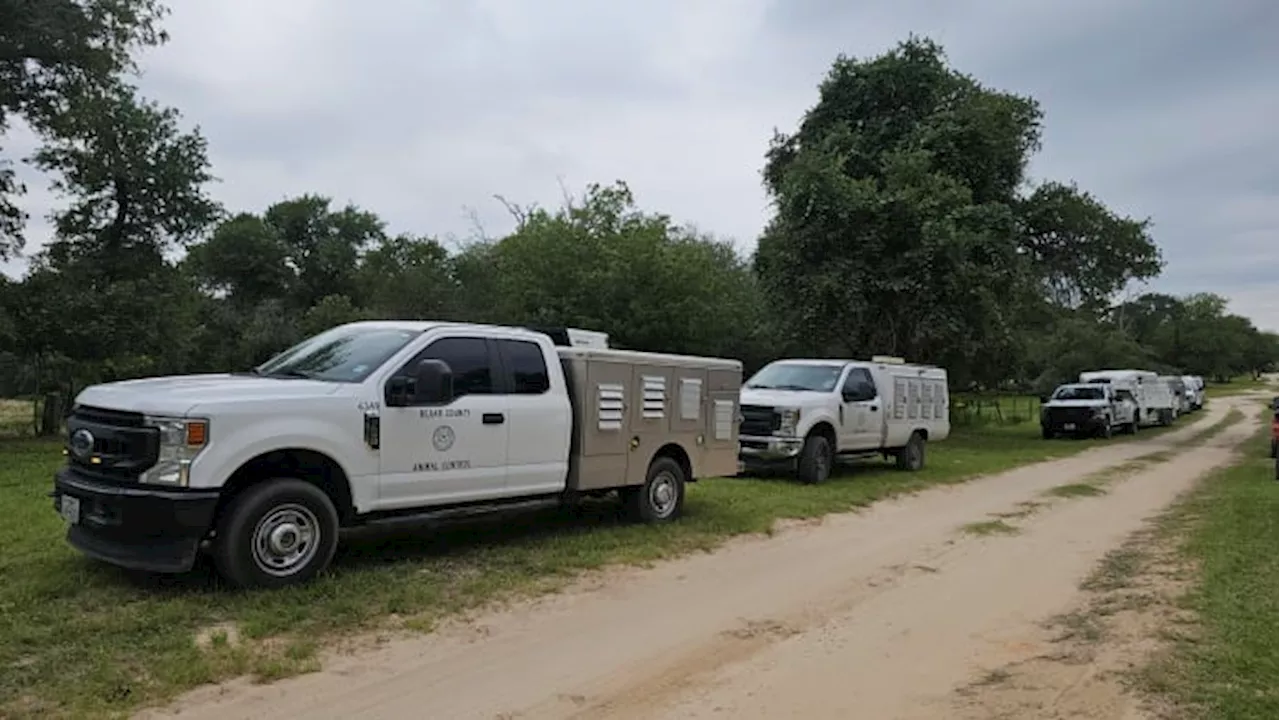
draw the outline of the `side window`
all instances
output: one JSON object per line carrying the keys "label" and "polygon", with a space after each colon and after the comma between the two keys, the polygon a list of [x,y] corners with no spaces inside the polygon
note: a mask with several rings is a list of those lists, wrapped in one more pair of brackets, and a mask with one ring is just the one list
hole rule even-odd
{"label": "side window", "polygon": [[876,397],[877,392],[870,372],[864,368],[852,368],[841,391],[849,395],[849,400],[858,402],[871,400]]}
{"label": "side window", "polygon": [[479,338],[445,338],[431,344],[420,355],[415,362],[425,359],[437,359],[446,363],[452,371],[455,397],[472,394],[491,394],[495,391],[491,370],[491,358],[486,340]]}
{"label": "side window", "polygon": [[524,341],[508,340],[497,340],[499,353],[510,383],[512,394],[541,394],[547,391],[550,386],[548,370],[542,350],[536,343]]}

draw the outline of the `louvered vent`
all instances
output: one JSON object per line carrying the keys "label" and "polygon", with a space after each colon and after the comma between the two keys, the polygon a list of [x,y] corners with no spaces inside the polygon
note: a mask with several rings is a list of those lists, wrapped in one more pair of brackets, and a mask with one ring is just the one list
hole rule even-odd
{"label": "louvered vent", "polygon": [[666,384],[664,376],[646,376],[642,377],[643,389],[642,417],[649,419],[659,419],[665,416]]}
{"label": "louvered vent", "polygon": [[617,431],[622,429],[624,416],[624,386],[620,384],[611,384],[602,383],[597,385],[598,409],[598,429],[602,431]]}

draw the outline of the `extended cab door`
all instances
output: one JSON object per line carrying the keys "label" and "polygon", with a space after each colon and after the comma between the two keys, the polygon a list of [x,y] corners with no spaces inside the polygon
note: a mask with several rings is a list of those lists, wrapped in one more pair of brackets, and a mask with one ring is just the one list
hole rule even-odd
{"label": "extended cab door", "polygon": [[513,495],[533,495],[563,491],[567,478],[572,423],[571,408],[558,357],[552,345],[517,339],[494,339],[502,369],[501,390],[507,394],[507,491]]}
{"label": "extended cab door", "polygon": [[841,388],[841,399],[843,403],[843,421],[840,433],[840,451],[850,451],[876,449],[881,446],[884,408],[883,409],[879,391],[870,372],[866,367],[851,367]]}
{"label": "extended cab door", "polygon": [[380,478],[379,505],[384,509],[421,506],[489,499],[503,494],[506,485],[508,428],[506,395],[497,394],[498,362],[492,341],[482,336],[461,334],[436,338],[395,374],[403,373],[426,359],[438,359],[449,367],[453,377],[454,399],[445,405],[418,405],[383,408],[381,421]]}

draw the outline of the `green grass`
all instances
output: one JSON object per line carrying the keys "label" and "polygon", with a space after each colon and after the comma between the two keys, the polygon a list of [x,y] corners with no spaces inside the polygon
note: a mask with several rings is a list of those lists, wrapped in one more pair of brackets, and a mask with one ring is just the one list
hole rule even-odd
{"label": "green grass", "polygon": [[741,478],[707,480],[690,488],[686,516],[678,523],[656,527],[622,524],[615,503],[596,502],[577,510],[534,513],[430,530],[353,534],[341,544],[332,571],[311,585],[277,592],[233,592],[222,587],[205,565],[183,577],[142,577],[82,558],[63,542],[64,528],[46,496],[61,455],[55,443],[32,441],[0,442],[0,506],[5,512],[0,538],[0,717],[102,716],[160,702],[194,686],[244,674],[275,678],[316,668],[319,649],[331,641],[356,631],[424,630],[453,613],[514,595],[556,590],[582,571],[619,563],[642,563],[715,547],[732,535],[769,532],[776,521],[850,510],[892,496],[1079,452],[1107,441],[1041,441],[1036,423],[957,430],[949,440],[930,446],[927,468],[917,473],[902,473],[883,463],[861,464],[816,487],[779,479]]}
{"label": "green grass", "polygon": [[1207,398],[1214,398],[1232,396],[1262,390],[1274,389],[1274,387],[1266,377],[1256,379],[1248,375],[1230,379],[1224,383],[1206,380],[1205,394]]}
{"label": "green grass", "polygon": [[1066,498],[1089,497],[1105,494],[1105,490],[1097,485],[1090,483],[1073,483],[1056,486],[1050,489],[1044,494],[1054,497]]}
{"label": "green grass", "polygon": [[32,433],[33,404],[30,400],[7,399],[0,399],[0,438],[11,438],[28,436]]}
{"label": "green grass", "polygon": [[961,527],[961,531],[967,534],[982,536],[1015,534],[1019,531],[1017,527],[1009,524],[1000,518],[996,520],[975,522],[967,524]]}
{"label": "green grass", "polygon": [[1199,619],[1193,635],[1176,640],[1172,654],[1143,673],[1149,688],[1168,700],[1184,717],[1231,720],[1269,719],[1278,716],[1277,677],[1280,671],[1276,638],[1278,606],[1277,522],[1278,504],[1276,462],[1267,457],[1270,411],[1266,411],[1264,428],[1242,447],[1247,456],[1231,467],[1211,477],[1175,509],[1165,524],[1182,540],[1179,548],[1182,558],[1195,568],[1194,587],[1184,601]]}

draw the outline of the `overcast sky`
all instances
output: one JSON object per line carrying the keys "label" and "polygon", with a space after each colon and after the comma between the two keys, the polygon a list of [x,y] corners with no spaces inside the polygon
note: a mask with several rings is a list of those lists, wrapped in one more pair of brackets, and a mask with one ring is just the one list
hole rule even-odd
{"label": "overcast sky", "polygon": [[[750,249],[769,212],[758,174],[772,128],[791,129],[816,98],[816,85],[836,55],[874,56],[914,32],[942,42],[955,66],[992,86],[1037,97],[1047,115],[1043,149],[1031,166],[1033,177],[1075,181],[1120,212],[1150,217],[1169,266],[1152,288],[1171,293],[1218,292],[1262,328],[1276,330],[1278,309],[1277,3],[1273,0],[899,0],[895,2],[844,0],[380,0],[181,0],[166,23],[172,41],[145,57],[144,91],[179,110],[209,138],[217,195],[231,210],[258,210],[289,196],[311,192],[362,205],[387,219],[390,231],[464,237],[473,233],[472,208],[489,236],[511,227],[495,192],[520,203],[558,204],[561,180],[574,191],[591,182],[628,181],[642,206],[688,221]],[[39,178],[29,178],[30,252],[38,248],[49,230],[40,218],[55,204]],[[23,152],[21,136],[10,138],[5,152]]]}

